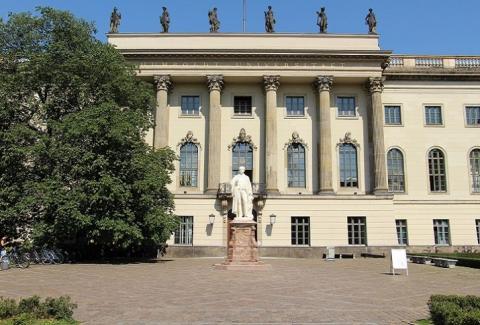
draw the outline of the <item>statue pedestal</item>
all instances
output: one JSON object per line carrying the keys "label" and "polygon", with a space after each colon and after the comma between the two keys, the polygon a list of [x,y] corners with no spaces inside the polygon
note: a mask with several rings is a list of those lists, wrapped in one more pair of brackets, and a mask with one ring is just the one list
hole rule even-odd
{"label": "statue pedestal", "polygon": [[224,263],[214,265],[215,269],[230,270],[266,270],[271,269],[271,266],[259,261],[258,254],[257,243],[255,239],[256,223],[255,221],[241,220],[235,220],[231,222],[231,229],[232,233],[231,238],[228,244],[228,250],[227,257]]}

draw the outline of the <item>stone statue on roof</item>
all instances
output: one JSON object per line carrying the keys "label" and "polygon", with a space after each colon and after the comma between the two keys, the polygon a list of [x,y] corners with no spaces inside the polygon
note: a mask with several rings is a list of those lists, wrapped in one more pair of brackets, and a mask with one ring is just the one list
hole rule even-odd
{"label": "stone statue on roof", "polygon": [[213,8],[213,10],[210,10],[208,14],[210,26],[210,32],[218,32],[220,27],[220,22],[218,18],[217,9],[218,8]]}
{"label": "stone statue on roof", "polygon": [[274,27],[275,29],[276,20],[275,20],[273,11],[271,6],[268,6],[268,11],[264,12],[265,14],[265,29],[267,33],[273,33],[275,32]]}
{"label": "stone statue on roof", "polygon": [[320,28],[320,33],[326,33],[327,31],[328,24],[327,17],[325,10],[325,7],[322,7],[320,12],[317,11],[317,24]]}
{"label": "stone statue on roof", "polygon": [[160,20],[163,29],[163,33],[167,33],[169,32],[170,18],[169,13],[166,7],[161,7],[163,8],[163,12],[161,17]]}
{"label": "stone statue on roof", "polygon": [[118,33],[121,19],[122,18],[120,13],[116,7],[115,6],[111,15],[110,24],[110,33]]}
{"label": "stone statue on roof", "polygon": [[373,8],[372,10],[370,7],[369,12],[365,19],[366,23],[369,27],[369,34],[377,34],[377,21],[374,13],[373,12]]}

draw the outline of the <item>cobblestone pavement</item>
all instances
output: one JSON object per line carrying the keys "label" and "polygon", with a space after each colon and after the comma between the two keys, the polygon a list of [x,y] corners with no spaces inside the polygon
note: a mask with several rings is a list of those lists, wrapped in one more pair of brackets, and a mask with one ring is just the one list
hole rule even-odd
{"label": "cobblestone pavement", "polygon": [[322,260],[292,259],[269,259],[264,261],[272,265],[272,270],[243,273],[236,271],[221,271],[212,269],[212,265],[222,261],[218,259],[179,259],[154,263],[126,264],[119,265],[101,264],[86,264],[47,266],[33,266],[26,270],[14,269],[0,273],[0,296],[16,298],[36,294],[43,297],[50,296],[70,295],[79,306],[75,314],[76,318],[87,324],[165,324],[188,323],[215,324],[222,323],[289,324],[293,323],[336,324],[403,324],[428,317],[426,302],[431,294],[480,294],[480,270],[458,267],[454,269],[443,269],[432,266],[409,264],[410,276],[393,276],[388,274],[389,262],[385,259],[362,259],[327,262]]}

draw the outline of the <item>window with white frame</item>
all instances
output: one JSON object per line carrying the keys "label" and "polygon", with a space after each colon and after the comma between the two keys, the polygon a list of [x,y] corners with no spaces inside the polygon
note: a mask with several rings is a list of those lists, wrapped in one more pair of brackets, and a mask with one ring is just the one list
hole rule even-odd
{"label": "window with white frame", "polygon": [[400,125],[402,124],[401,115],[401,107],[397,105],[388,105],[384,107],[385,114],[385,124],[388,125]]}
{"label": "window with white frame", "polygon": [[310,217],[291,217],[291,245],[310,245]]}
{"label": "window with white frame", "polygon": [[366,217],[347,217],[348,229],[348,239],[349,245],[366,245],[367,243]]}
{"label": "window with white frame", "polygon": [[398,244],[401,245],[408,245],[408,237],[407,220],[401,219],[397,219],[396,221],[396,225]]}
{"label": "window with white frame", "polygon": [[193,216],[181,216],[179,217],[180,221],[180,225],[175,232],[174,239],[174,243],[177,245],[192,245],[193,241]]}
{"label": "window with white frame", "polygon": [[287,116],[304,116],[305,112],[305,101],[303,96],[287,96],[286,99],[286,104]]}
{"label": "window with white frame", "polygon": [[250,96],[235,96],[234,99],[234,115],[236,115],[243,116],[241,115],[247,116],[252,115],[252,97]]}
{"label": "window with white frame", "polygon": [[433,149],[429,151],[428,160],[429,174],[430,192],[446,192],[447,190],[446,172],[445,159],[444,153],[439,149]]}
{"label": "window with white frame", "polygon": [[466,119],[467,125],[472,126],[480,126],[480,106],[467,106],[466,109]]}
{"label": "window with white frame", "polygon": [[387,158],[388,180],[388,186],[390,192],[405,192],[405,184],[404,165],[404,161],[402,152],[398,149],[395,148],[388,151]]}
{"label": "window with white frame", "polygon": [[480,246],[480,219],[477,219],[476,221],[476,225],[477,241]]}
{"label": "window with white frame", "polygon": [[185,187],[198,187],[198,148],[196,144],[192,143],[185,143],[180,149],[180,169],[179,173],[180,181],[180,186]]}
{"label": "window with white frame", "polygon": [[475,193],[480,193],[480,149],[475,149],[470,152],[470,168],[472,183],[472,192]]}
{"label": "window with white frame", "polygon": [[340,187],[354,188],[358,187],[358,180],[357,157],[357,150],[353,144],[346,143],[339,146],[340,182]]}
{"label": "window with white frame", "polygon": [[297,143],[293,143],[288,146],[287,151],[288,168],[287,172],[288,174],[288,187],[305,188],[306,184],[305,167],[305,147],[301,144]]}
{"label": "window with white frame", "polygon": [[200,97],[198,96],[182,96],[181,99],[181,109],[182,115],[199,115],[200,109]]}
{"label": "window with white frame", "polygon": [[434,221],[433,219],[434,236],[436,245],[449,245],[450,243],[449,221],[450,220],[444,219],[435,219]]}
{"label": "window with white frame", "polygon": [[425,124],[428,125],[443,125],[442,110],[441,106],[425,106]]}
{"label": "window with white frame", "polygon": [[340,96],[336,98],[336,103],[338,111],[338,116],[341,117],[355,117],[356,115],[356,104],[355,97],[352,97]]}

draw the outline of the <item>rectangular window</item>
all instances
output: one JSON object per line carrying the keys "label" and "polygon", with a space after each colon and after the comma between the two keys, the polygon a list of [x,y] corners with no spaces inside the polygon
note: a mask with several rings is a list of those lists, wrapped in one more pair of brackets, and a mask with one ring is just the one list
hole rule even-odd
{"label": "rectangular window", "polygon": [[355,97],[337,97],[336,104],[337,104],[338,112],[338,116],[341,117],[355,117],[356,115],[356,108]]}
{"label": "rectangular window", "polygon": [[348,227],[348,237],[349,245],[366,245],[367,241],[366,224],[366,217],[347,217]]}
{"label": "rectangular window", "polygon": [[449,222],[449,220],[443,219],[436,219],[432,221],[434,222],[433,223],[435,242],[436,245],[449,245],[450,243]]}
{"label": "rectangular window", "polygon": [[174,243],[178,245],[192,245],[193,239],[193,216],[181,216],[179,217],[180,221],[180,225],[175,232],[174,239]]}
{"label": "rectangular window", "polygon": [[396,226],[398,242],[399,245],[408,245],[408,239],[407,224],[407,220],[396,220]]}
{"label": "rectangular window", "polygon": [[291,217],[291,241],[292,245],[310,245],[310,228],[309,217]]}
{"label": "rectangular window", "polygon": [[234,114],[237,115],[252,115],[252,97],[248,96],[235,96],[234,99]]}
{"label": "rectangular window", "polygon": [[477,241],[480,246],[480,219],[477,219],[476,221],[476,225]]}
{"label": "rectangular window", "polygon": [[182,96],[181,99],[181,107],[182,115],[199,115],[200,107],[200,97],[198,96]]}
{"label": "rectangular window", "polygon": [[426,125],[442,125],[443,123],[441,106],[425,106],[425,121]]}
{"label": "rectangular window", "polygon": [[286,102],[287,116],[304,116],[304,108],[305,110],[304,101],[304,97],[302,96],[287,96],[286,98]]}
{"label": "rectangular window", "polygon": [[480,126],[480,106],[467,106],[466,109],[466,117],[467,125],[472,126]]}
{"label": "rectangular window", "polygon": [[385,106],[385,124],[388,125],[401,125],[401,107],[399,106]]}

